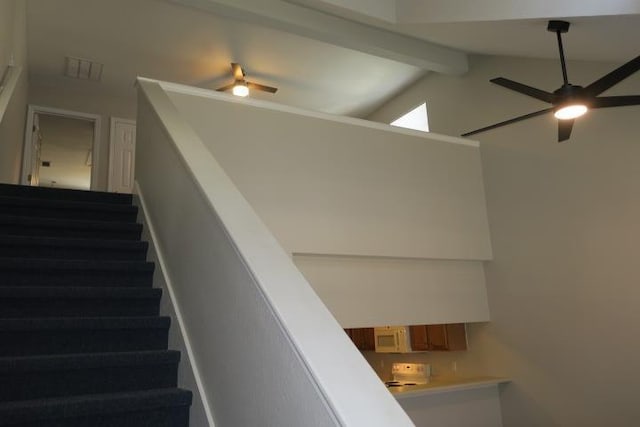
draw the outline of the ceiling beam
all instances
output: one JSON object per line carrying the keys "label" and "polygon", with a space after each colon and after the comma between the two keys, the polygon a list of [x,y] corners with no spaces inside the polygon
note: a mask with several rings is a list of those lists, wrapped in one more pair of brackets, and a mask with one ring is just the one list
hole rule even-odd
{"label": "ceiling beam", "polygon": [[437,72],[457,75],[464,74],[468,69],[468,61],[465,53],[411,37],[399,34],[318,11],[282,0],[168,0],[174,3],[192,7],[215,14],[284,31],[324,42]]}

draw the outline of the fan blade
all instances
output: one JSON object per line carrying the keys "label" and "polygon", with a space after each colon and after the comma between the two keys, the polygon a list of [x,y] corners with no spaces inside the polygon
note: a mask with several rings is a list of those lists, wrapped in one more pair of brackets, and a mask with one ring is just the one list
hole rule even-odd
{"label": "fan blade", "polygon": [[537,99],[549,103],[553,103],[556,97],[553,93],[551,93],[535,88],[501,77],[497,77],[489,81],[495,84],[502,86],[506,88],[520,93]]}
{"label": "fan blade", "polygon": [[600,97],[594,98],[590,105],[591,108],[604,108],[624,106],[640,105],[640,95],[633,95],[629,96],[620,96]]}
{"label": "fan blade", "polygon": [[460,136],[468,136],[500,127],[524,120],[550,112],[554,109],[552,108],[542,110],[527,114],[514,118],[495,124],[466,133]]}
{"label": "fan blade", "polygon": [[640,69],[640,56],[638,56],[586,87],[584,90],[592,96],[596,96],[615,85]]}
{"label": "fan blade", "polygon": [[231,63],[232,73],[235,80],[243,80],[245,75],[244,72],[241,67],[238,63]]}
{"label": "fan blade", "polygon": [[575,120],[558,120],[558,142],[562,142],[569,139],[572,131],[573,125]]}
{"label": "fan blade", "polygon": [[247,85],[250,89],[254,89],[263,91],[271,93],[276,93],[278,89],[274,87],[267,86],[251,82],[247,82]]}
{"label": "fan blade", "polygon": [[218,91],[223,92],[233,88],[235,85],[235,83],[231,83],[233,84],[226,85],[215,90]]}

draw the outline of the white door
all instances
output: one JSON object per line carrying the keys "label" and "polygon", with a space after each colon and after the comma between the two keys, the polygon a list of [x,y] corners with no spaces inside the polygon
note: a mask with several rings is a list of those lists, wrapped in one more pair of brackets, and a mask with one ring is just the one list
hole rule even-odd
{"label": "white door", "polygon": [[33,117],[33,124],[31,138],[31,168],[28,177],[28,185],[35,186],[39,186],[39,172],[41,161],[41,154],[42,138],[39,121],[39,116],[36,112]]}
{"label": "white door", "polygon": [[129,193],[133,192],[134,177],[136,125],[135,121],[117,118],[111,118],[110,146],[109,184],[108,188],[110,192],[125,193]]}

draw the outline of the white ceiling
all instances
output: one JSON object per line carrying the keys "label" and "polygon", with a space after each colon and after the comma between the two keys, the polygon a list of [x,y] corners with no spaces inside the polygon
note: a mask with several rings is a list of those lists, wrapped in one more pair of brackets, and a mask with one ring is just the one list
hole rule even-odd
{"label": "white ceiling", "polygon": [[[546,31],[546,19],[556,13],[595,15],[624,6],[624,14],[570,18],[572,29],[565,37],[566,55],[571,59],[625,62],[639,54],[640,15],[634,13],[640,6],[629,6],[629,0],[611,0],[605,3],[570,0],[551,2],[515,0],[474,0],[475,7],[460,7],[458,2],[439,0],[396,0],[396,7],[388,7],[393,0],[32,0],[28,0],[28,34],[30,78],[38,83],[68,86],[97,85],[107,93],[134,97],[133,83],[138,75],[213,89],[231,82],[229,62],[243,63],[249,80],[281,88],[276,95],[254,93],[254,97],[330,113],[365,116],[426,73],[432,56],[435,71],[465,72],[466,60],[462,51],[470,53],[553,58],[558,57],[555,36]],[[102,83],[82,82],[62,77],[66,55],[91,59],[105,64]],[[502,20],[496,22],[487,18],[493,13]],[[557,5],[558,9],[537,7],[549,4]],[[516,3],[530,5],[518,9]]]}
{"label": "white ceiling", "polygon": [[[423,75],[425,71],[420,68],[257,25],[226,18],[160,0],[28,0],[28,38],[30,78],[37,81],[66,85],[101,85],[111,94],[132,95],[136,75],[209,88],[216,88],[231,82],[230,61],[243,64],[249,80],[280,88],[276,95],[254,93],[255,97],[336,114],[363,115],[375,108],[383,101]],[[102,83],[82,82],[63,77],[64,59],[67,55],[91,59],[105,64]]]}

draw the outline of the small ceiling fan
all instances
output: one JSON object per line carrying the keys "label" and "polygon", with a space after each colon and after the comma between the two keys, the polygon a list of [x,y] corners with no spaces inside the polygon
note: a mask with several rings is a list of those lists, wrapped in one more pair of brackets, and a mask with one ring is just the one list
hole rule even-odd
{"label": "small ceiling fan", "polygon": [[569,140],[575,119],[583,115],[591,108],[604,108],[625,106],[640,105],[640,95],[599,97],[600,94],[636,72],[640,69],[640,56],[637,57],[585,87],[570,84],[568,80],[561,34],[568,32],[570,23],[565,21],[551,20],[548,24],[547,30],[556,33],[564,82],[562,86],[552,93],[522,84],[502,77],[494,78],[491,82],[517,92],[551,104],[552,107],[527,114],[469,132],[461,136],[468,136],[548,113],[553,112],[558,121],[558,142]]}
{"label": "small ceiling fan", "polygon": [[217,91],[226,91],[232,88],[232,93],[237,96],[244,97],[248,96],[250,89],[254,89],[264,91],[270,93],[276,93],[278,89],[274,87],[267,86],[247,81],[245,79],[246,74],[240,65],[236,63],[231,63],[231,71],[234,78],[234,82],[228,85],[218,88]]}

